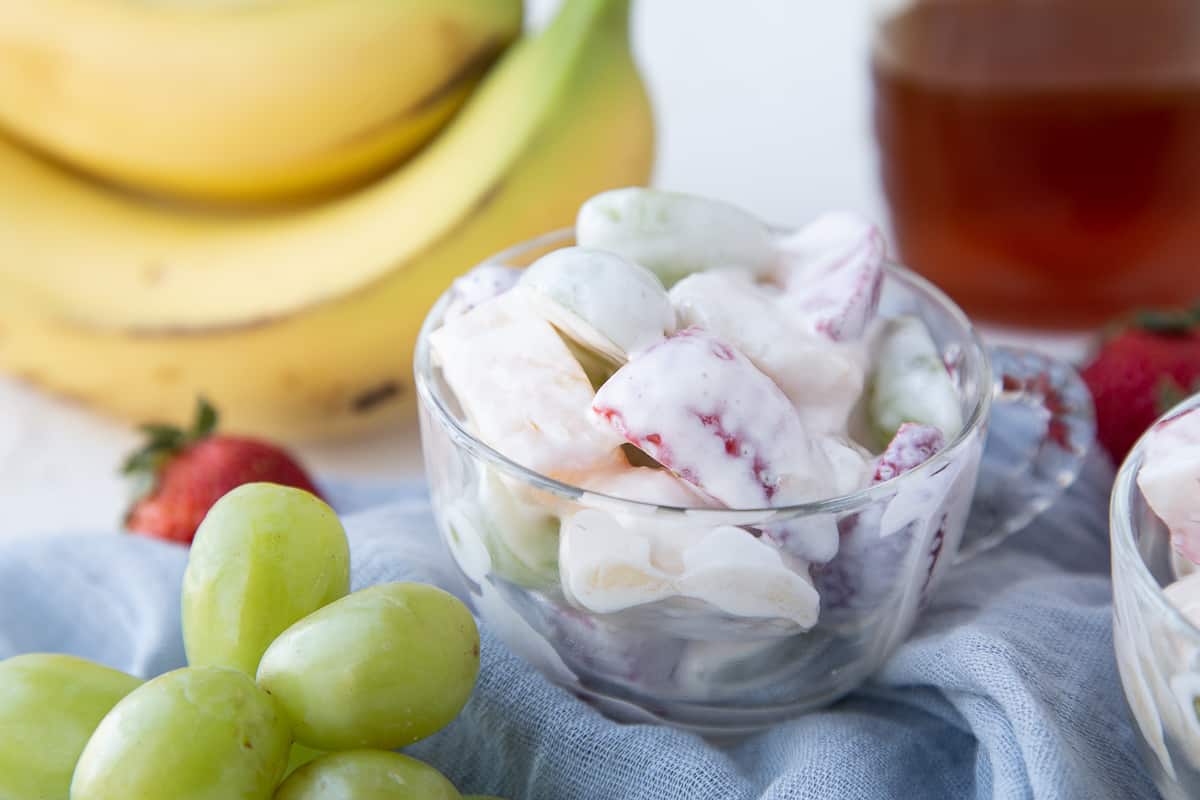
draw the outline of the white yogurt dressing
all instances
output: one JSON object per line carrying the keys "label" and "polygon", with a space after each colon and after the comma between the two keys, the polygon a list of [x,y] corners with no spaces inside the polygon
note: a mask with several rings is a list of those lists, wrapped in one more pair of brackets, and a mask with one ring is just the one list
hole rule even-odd
{"label": "white yogurt dressing", "polygon": [[862,393],[868,360],[865,344],[861,340],[834,342],[808,329],[797,313],[786,308],[777,289],[753,283],[745,273],[730,269],[693,274],[675,285],[669,293],[681,327],[700,327],[739,350],[774,381],[793,404],[807,429],[813,432],[844,433],[851,410]]}
{"label": "white yogurt dressing", "polygon": [[[821,602],[809,576],[809,564],[835,558],[840,540],[833,515],[739,522],[731,509],[759,509],[803,503],[853,492],[872,483],[876,458],[851,438],[849,427],[879,429],[913,418],[957,431],[957,391],[939,363],[935,344],[918,319],[887,325],[875,319],[884,252],[877,228],[850,215],[828,215],[793,236],[777,239],[754,217],[718,201],[644,189],[624,189],[599,195],[582,206],[576,226],[580,245],[542,257],[523,274],[487,264],[456,282],[446,323],[430,337],[433,355],[477,436],[519,464],[587,490],[577,503],[514,512],[524,496],[489,500],[488,489],[461,501],[477,505],[470,527],[489,539],[483,552],[463,552],[476,573],[486,564],[518,583],[533,585],[552,566],[553,520],[559,520],[557,571],[565,594],[581,608],[603,614],[682,597],[735,617],[753,617],[806,628],[815,624]],[[940,501],[941,482],[911,489],[888,512]],[[618,446],[628,441],[667,469],[630,466]],[[674,515],[631,509],[603,495],[695,511]],[[896,460],[900,470],[915,466],[908,457]],[[864,389],[873,379],[875,392],[864,403]],[[537,535],[519,535],[524,519]],[[891,366],[874,363],[880,355],[898,361]]]}
{"label": "white yogurt dressing", "polygon": [[1147,438],[1144,462],[1138,473],[1137,482],[1147,502],[1170,532],[1173,549],[1193,563],[1200,562],[1200,502],[1196,493],[1200,484],[1200,413],[1190,411],[1156,424]]}

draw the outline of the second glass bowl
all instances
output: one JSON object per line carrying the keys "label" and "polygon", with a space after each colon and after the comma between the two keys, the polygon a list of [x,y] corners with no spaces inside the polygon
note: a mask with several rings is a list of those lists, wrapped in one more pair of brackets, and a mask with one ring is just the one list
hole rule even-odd
{"label": "second glass bowl", "polygon": [[[1110,520],[1112,556],[1114,646],[1125,697],[1137,726],[1143,758],[1160,792],[1168,800],[1200,797],[1200,631],[1165,597],[1164,588],[1177,579],[1181,561],[1173,553],[1168,530],[1147,504],[1136,480],[1146,455],[1146,436],[1142,437],[1126,458],[1117,475],[1111,499]],[[1193,396],[1163,416],[1160,421],[1200,407],[1200,395]]]}

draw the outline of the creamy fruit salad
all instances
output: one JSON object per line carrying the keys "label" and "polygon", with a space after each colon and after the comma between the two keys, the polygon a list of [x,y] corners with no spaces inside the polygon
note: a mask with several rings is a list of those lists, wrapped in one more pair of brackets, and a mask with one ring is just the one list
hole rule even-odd
{"label": "creamy fruit salad", "polygon": [[[1195,406],[1155,423],[1139,447],[1143,454],[1135,481],[1145,508],[1133,511],[1133,528],[1137,533],[1137,556],[1144,565],[1129,564],[1124,553],[1114,546],[1114,637],[1125,693],[1148,750],[1150,765],[1166,797],[1193,796],[1200,790],[1200,631],[1200,570],[1200,414]],[[1162,589],[1148,588],[1131,579],[1132,572],[1148,567]],[[1162,607],[1161,598],[1179,611],[1186,623]]]}
{"label": "creamy fruit salad", "polygon": [[[872,224],[849,214],[826,214],[793,234],[778,235],[750,214],[715,200],[631,187],[598,195],[582,205],[576,225],[577,245],[552,251],[523,270],[487,263],[455,282],[441,324],[429,337],[431,355],[473,435],[516,464],[582,490],[587,503],[556,504],[508,475],[490,473],[447,514],[453,525],[482,539],[481,568],[520,587],[559,592],[572,607],[597,614],[663,607],[674,624],[690,614],[757,620],[792,631],[808,631],[821,618],[822,606],[857,602],[873,591],[867,571],[897,575],[912,542],[915,515],[872,523],[856,544],[854,522],[819,514],[750,526],[704,516],[722,510],[781,509],[849,494],[895,478],[931,458],[958,435],[963,425],[961,391],[928,329],[918,316],[877,316],[885,268],[884,238]],[[872,554],[831,568],[839,551],[849,546]],[[621,500],[688,512],[654,515],[648,506],[622,506]],[[678,679],[687,665],[669,658]]]}

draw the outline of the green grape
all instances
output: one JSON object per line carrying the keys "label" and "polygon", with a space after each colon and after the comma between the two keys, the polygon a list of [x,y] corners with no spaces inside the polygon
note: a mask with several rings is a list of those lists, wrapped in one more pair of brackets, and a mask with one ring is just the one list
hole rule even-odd
{"label": "green grape", "polygon": [[521,586],[538,589],[550,588],[559,580],[558,561],[560,521],[543,506],[518,497],[495,470],[487,468],[481,478],[478,491],[478,505],[471,521],[488,551],[494,573]]}
{"label": "green grape", "polygon": [[0,661],[0,798],[7,800],[67,800],[75,764],[96,727],[117,702],[141,685],[141,681],[124,673],[76,657],[48,654],[28,654]]}
{"label": "green grape", "polygon": [[962,428],[961,398],[946,368],[936,344],[922,321],[914,316],[901,316],[888,321],[878,337],[874,359],[874,370],[869,382],[867,410],[872,433],[879,448],[885,447],[903,423],[911,421],[939,428],[949,442]]}
{"label": "green grape", "polygon": [[70,800],[268,800],[285,772],[291,740],[286,722],[273,700],[241,671],[217,667],[192,667],[169,672],[141,686],[117,704],[99,725],[80,757],[71,786]]}
{"label": "green grape", "polygon": [[257,676],[259,685],[272,694],[288,716],[297,741],[322,750],[346,750],[358,748],[395,749],[428,736],[448,724],[467,702],[479,669],[479,635],[472,616],[460,601],[438,588],[418,583],[389,583],[359,591],[333,603],[292,626],[273,643],[263,657]]}
{"label": "green grape", "polygon": [[669,287],[690,273],[706,270],[738,268],[765,277],[774,266],[776,255],[771,233],[764,223],[742,209],[720,201],[698,196],[641,187],[628,187],[607,191],[593,196],[580,207],[576,221],[576,238],[580,246],[616,253],[651,270]]}
{"label": "green grape", "polygon": [[598,390],[616,371],[620,365],[592,351],[586,349],[563,335],[562,339],[567,348],[579,363],[593,388]]}
{"label": "green grape", "polygon": [[301,768],[283,783],[274,796],[274,800],[461,800],[460,794],[440,772],[425,763],[398,753],[374,750],[353,750],[326,755]]}
{"label": "green grape", "polygon": [[349,548],[343,528],[333,510],[320,499],[303,490],[266,483],[252,483],[234,489],[215,503],[199,528],[191,550],[182,590],[182,624],[188,660],[192,666],[221,666],[237,668],[253,676],[263,653],[274,639],[296,621],[339,598],[349,591]]}
{"label": "green grape", "polygon": [[324,755],[324,752],[310,748],[298,743],[294,743],[291,748],[289,761],[285,771],[285,776],[290,775],[301,767]]}

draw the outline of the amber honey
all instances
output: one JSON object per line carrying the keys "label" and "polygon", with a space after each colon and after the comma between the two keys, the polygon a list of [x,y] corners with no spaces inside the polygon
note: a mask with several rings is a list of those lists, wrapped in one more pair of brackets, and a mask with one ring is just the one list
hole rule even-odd
{"label": "amber honey", "polygon": [[940,285],[974,315],[997,322],[1036,327],[1088,327],[1133,306],[1182,305],[1200,297],[1200,3],[1175,0],[938,0],[916,4],[881,23],[874,48],[875,120],[884,187],[902,260]]}

